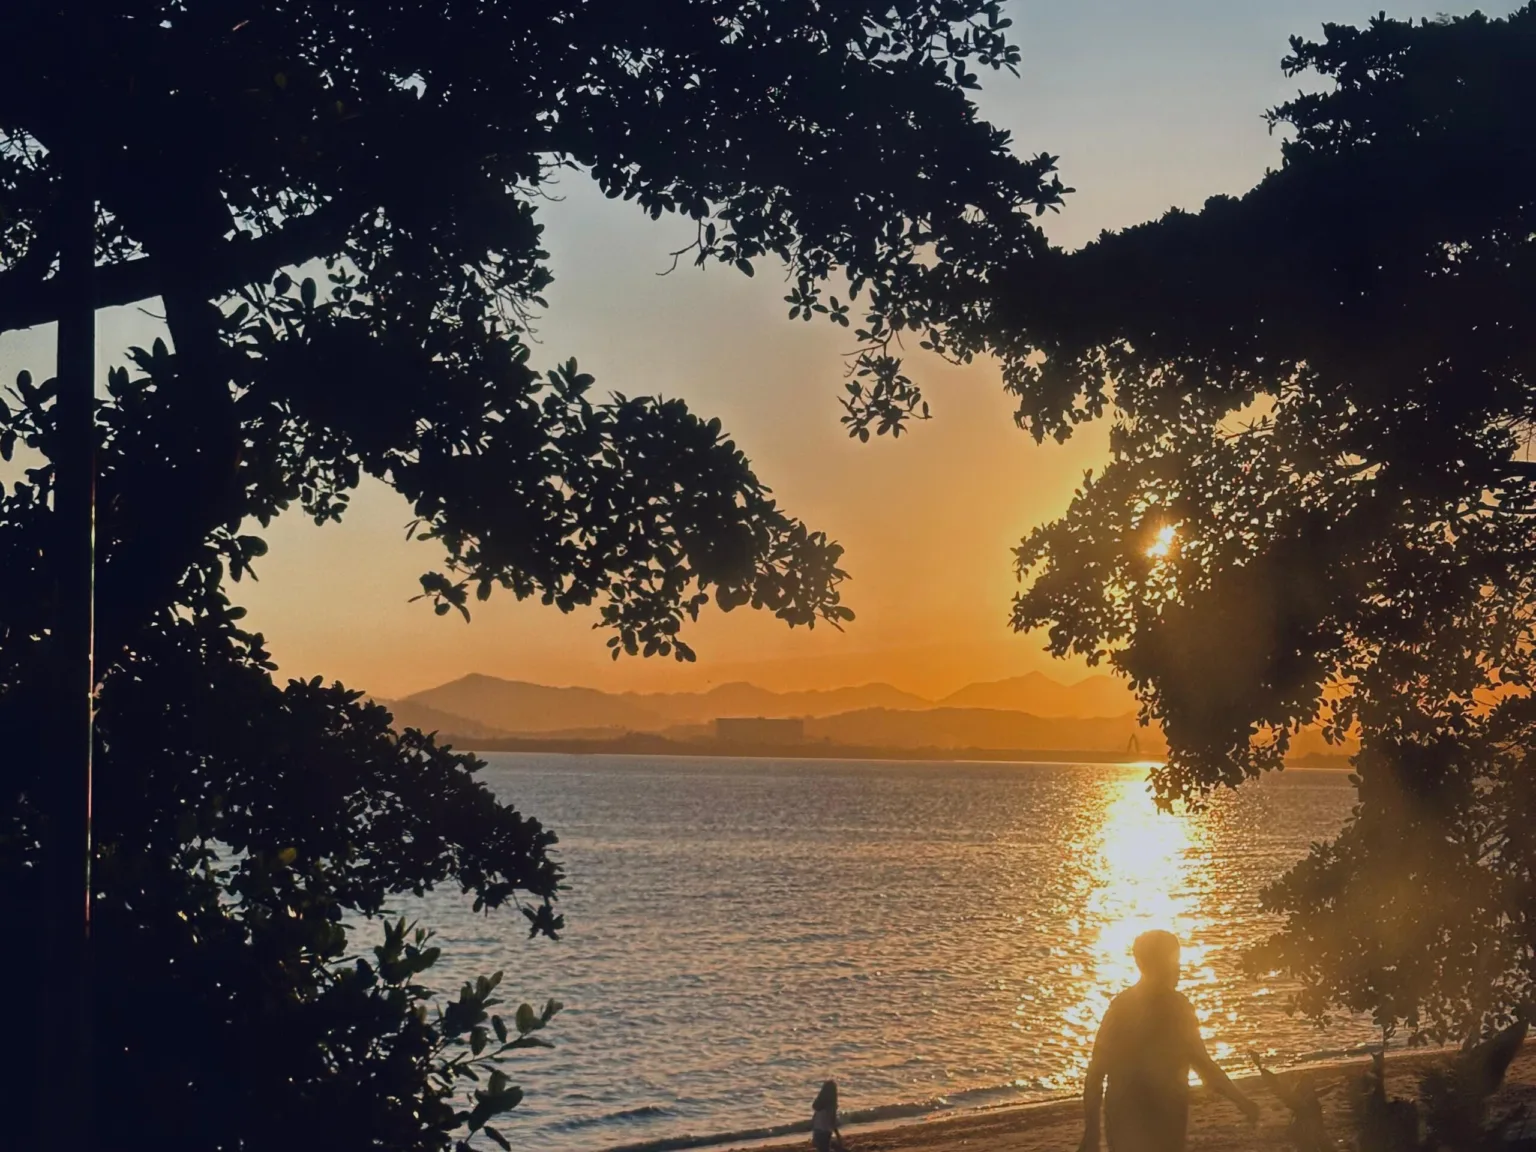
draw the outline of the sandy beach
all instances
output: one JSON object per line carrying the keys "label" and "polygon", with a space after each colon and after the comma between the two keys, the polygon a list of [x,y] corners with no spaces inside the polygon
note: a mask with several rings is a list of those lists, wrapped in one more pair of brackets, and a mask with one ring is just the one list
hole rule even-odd
{"label": "sandy beach", "polygon": [[[1076,1099],[1037,1105],[1002,1108],[846,1133],[851,1152],[933,1152],[963,1148],[968,1152],[1074,1152],[1082,1135],[1081,1103]],[[1254,1076],[1240,1079],[1244,1090],[1261,1105],[1262,1114],[1257,1126],[1250,1126],[1230,1103],[1199,1087],[1192,1092],[1188,1146],[1191,1152],[1242,1152],[1249,1149],[1286,1149],[1292,1147],[1285,1134],[1290,1114]],[[1331,1130],[1342,1149],[1350,1148],[1344,1115],[1348,1084],[1370,1065],[1364,1059],[1308,1066],[1280,1073],[1285,1081],[1304,1071],[1310,1073],[1322,1095]],[[1529,1045],[1518,1055],[1494,1104],[1495,1112],[1525,1105],[1536,1115],[1536,1046]],[[1391,1095],[1411,1095],[1418,1074],[1427,1065],[1445,1057],[1440,1053],[1418,1053],[1398,1055],[1388,1060],[1388,1088]],[[767,1148],[803,1151],[811,1146],[808,1137],[774,1143]]]}

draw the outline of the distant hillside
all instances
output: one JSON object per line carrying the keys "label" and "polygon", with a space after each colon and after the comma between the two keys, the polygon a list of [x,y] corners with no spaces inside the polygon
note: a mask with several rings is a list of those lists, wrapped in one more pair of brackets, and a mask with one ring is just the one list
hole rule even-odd
{"label": "distant hillside", "polygon": [[722,685],[703,693],[615,694],[588,688],[559,688],[474,674],[413,695],[403,703],[425,707],[442,716],[458,716],[511,734],[598,728],[640,732],[657,732],[680,725],[706,724],[718,717],[740,715],[775,717],[823,716],[864,708],[931,708],[932,702],[882,683],[818,691],[777,693],[742,682]]}
{"label": "distant hillside", "polygon": [[720,716],[817,717],[868,708],[924,709],[933,707],[932,701],[883,683],[819,690],[779,693],[741,682],[721,685],[702,693],[645,694],[626,697],[671,718],[677,724],[706,723]]}
{"label": "distant hillside", "polygon": [[938,701],[939,706],[1028,712],[1040,716],[1086,718],[1119,716],[1137,711],[1137,702],[1125,682],[1106,675],[1095,675],[1071,685],[1058,683],[1038,671],[1027,675],[993,682],[972,684]]}
{"label": "distant hillside", "polygon": [[1134,714],[1103,718],[1045,717],[1015,711],[968,708],[938,708],[919,712],[870,709],[809,721],[806,726],[807,738],[851,745],[878,745],[896,748],[1071,749],[1124,753],[1134,733],[1142,755],[1159,755],[1165,748],[1158,733],[1138,728]]}
{"label": "distant hillside", "polygon": [[430,709],[440,730],[471,734],[465,726],[453,727],[447,718],[460,717],[484,728],[514,734],[584,729],[606,729],[654,733],[681,726],[706,725],[720,716],[742,716],[822,718],[876,709],[892,713],[930,711],[938,707],[973,708],[1030,713],[1042,717],[1088,718],[1123,715],[1134,710],[1134,701],[1118,682],[1102,675],[1067,686],[1037,672],[1025,677],[968,686],[939,703],[883,683],[799,692],[775,692],[746,683],[728,683],[700,693],[617,694],[582,687],[555,687],[474,674],[413,695],[396,703]]}
{"label": "distant hillside", "polygon": [[485,725],[466,717],[446,712],[412,700],[390,700],[375,697],[374,702],[386,707],[392,713],[394,729],[416,728],[426,732],[435,732],[475,738],[495,738],[509,735],[505,730]]}
{"label": "distant hillside", "polygon": [[670,718],[640,703],[642,697],[617,695],[590,688],[549,686],[472,674],[446,684],[411,695],[406,701],[510,733],[597,728],[614,728],[637,731],[656,731],[671,724]]}

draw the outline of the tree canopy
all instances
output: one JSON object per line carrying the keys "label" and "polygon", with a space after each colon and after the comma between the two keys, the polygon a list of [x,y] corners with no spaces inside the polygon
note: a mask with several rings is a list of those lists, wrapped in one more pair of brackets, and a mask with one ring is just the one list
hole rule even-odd
{"label": "tree canopy", "polygon": [[[572,362],[537,368],[526,333],[552,275],[541,243],[537,201],[554,173],[574,168],[654,217],[673,213],[697,222],[690,258],[752,273],[765,258],[788,264],[796,313],[851,324],[836,277],[865,310],[846,417],[856,434],[893,430],[922,403],[890,345],[903,330],[942,338],[985,298],[999,256],[1023,263],[1046,249],[1032,218],[1062,201],[1052,156],[1020,159],[969,102],[975,68],[1013,68],[1018,59],[997,3],[978,0],[747,4],[694,0],[511,4],[398,0],[350,8],[300,1],[5,7],[0,32],[18,50],[0,81],[0,333],[47,323],[60,316],[60,207],[75,106],[92,110],[98,306],[140,303],[163,314],[165,338],[117,354],[96,403],[97,459],[97,1108],[138,1146],[442,1148],[517,1103],[499,1069],[464,1103],[460,1082],[503,1047],[529,1047],[557,1006],[496,1017],[493,981],[472,985],[435,1020],[424,1012],[433,945],[396,923],[370,958],[348,946],[344,918],[382,913],[395,895],[455,884],[488,911],[516,902],[536,932],[557,933],[554,835],[492,796],[472,761],[413,731],[396,737],[384,710],[320,679],[274,684],[272,660],[229,594],[265,552],[259,528],[294,506],[321,523],[338,519],[365,473],[397,489],[446,560],[421,588],[447,614],[498,588],[566,610],[595,604],[619,652],[692,658],[680,628],[706,605],[765,608],[792,625],[843,622],[841,549],[779,508],[720,425],[675,400],[604,393]],[[0,454],[26,470],[0,497],[0,739],[8,750],[0,813],[0,884],[12,924],[38,915],[32,865],[45,829],[37,800],[48,766],[48,687],[55,629],[57,382],[22,365],[0,411]],[[78,80],[77,55],[88,40],[94,66]],[[23,1035],[57,1023],[23,1018]]]}
{"label": "tree canopy", "polygon": [[1530,995],[1536,972],[1536,782],[1526,761],[1536,730],[1532,704],[1536,472],[1528,453],[1536,405],[1536,5],[1510,15],[1325,27],[1321,41],[1294,40],[1284,69],[1326,81],[1269,114],[1286,135],[1282,165],[1242,198],[1222,197],[1008,273],[987,315],[1025,426],[1038,438],[1064,438],[1086,420],[1111,420],[1111,463],[1084,481],[1065,515],[1023,541],[1015,626],[1047,629],[1052,650],[1106,661],[1129,678],[1172,750],[1153,780],[1164,800],[1191,799],[1279,764],[1296,729],[1318,722],[1334,737],[1358,733],[1359,805],[1347,828],[1284,879],[1267,897],[1288,925],[1255,962],[1301,976],[1303,1008],[1321,1015],[1331,1003],[1375,1011],[1382,1024],[1437,1035],[1466,1033]]}

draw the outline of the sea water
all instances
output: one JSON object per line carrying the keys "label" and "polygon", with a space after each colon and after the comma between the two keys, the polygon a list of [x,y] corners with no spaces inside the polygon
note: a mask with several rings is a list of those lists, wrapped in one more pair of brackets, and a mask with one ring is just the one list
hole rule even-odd
{"label": "sea water", "polygon": [[[1184,942],[1184,983],[1216,1058],[1236,1070],[1254,1050],[1277,1065],[1371,1041],[1366,1022],[1345,1020],[1322,1030],[1286,1014],[1286,984],[1242,975],[1241,953],[1277,927],[1259,907],[1260,890],[1345,821],[1354,794],[1344,773],[1292,770],[1219,796],[1198,815],[1159,814],[1146,791],[1144,766],[490,755],[482,778],[502,798],[556,831],[568,882],[559,902],[568,925],[560,940],[527,939],[527,921],[513,909],[479,915],[455,892],[396,902],[393,909],[437,930],[445,953],[430,982],[448,992],[475,975],[501,970],[509,1004],[558,998],[566,1006],[546,1034],[557,1047],[518,1055],[505,1068],[528,1095],[501,1129],[526,1145],[575,1152],[762,1131],[804,1122],[822,1079],[837,1078],[844,1117],[891,1116],[1060,1096],[1079,1085],[1097,1023],[1110,996],[1135,978],[1130,943],[1145,928],[1171,928]],[[355,943],[366,947],[372,927],[361,926]]]}

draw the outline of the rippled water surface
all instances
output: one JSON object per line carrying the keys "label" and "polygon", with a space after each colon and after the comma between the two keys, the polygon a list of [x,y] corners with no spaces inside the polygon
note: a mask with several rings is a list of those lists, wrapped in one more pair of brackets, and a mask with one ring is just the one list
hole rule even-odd
{"label": "rippled water surface", "polygon": [[434,982],[446,988],[476,974],[504,968],[508,998],[566,1003],[549,1034],[559,1047],[520,1058],[508,1069],[529,1095],[502,1130],[528,1144],[573,1152],[804,1120],[821,1079],[838,1078],[845,1114],[903,1103],[962,1105],[1057,1095],[1078,1083],[1097,1020],[1109,997],[1134,978],[1129,942],[1146,927],[1171,927],[1185,942],[1185,990],[1198,1007],[1213,1054],[1232,1066],[1251,1048],[1287,1059],[1370,1040],[1365,1026],[1320,1032],[1283,1014],[1284,987],[1243,978],[1238,953],[1271,927],[1257,908],[1257,890],[1343,822],[1354,795],[1343,773],[1293,770],[1221,798],[1201,816],[1158,815],[1145,793],[1143,770],[1108,766],[490,756],[484,778],[498,794],[557,830],[570,884],[561,904],[569,925],[560,942],[531,941],[517,912],[476,917],[459,897],[441,893],[397,909],[437,929],[446,952]]}

